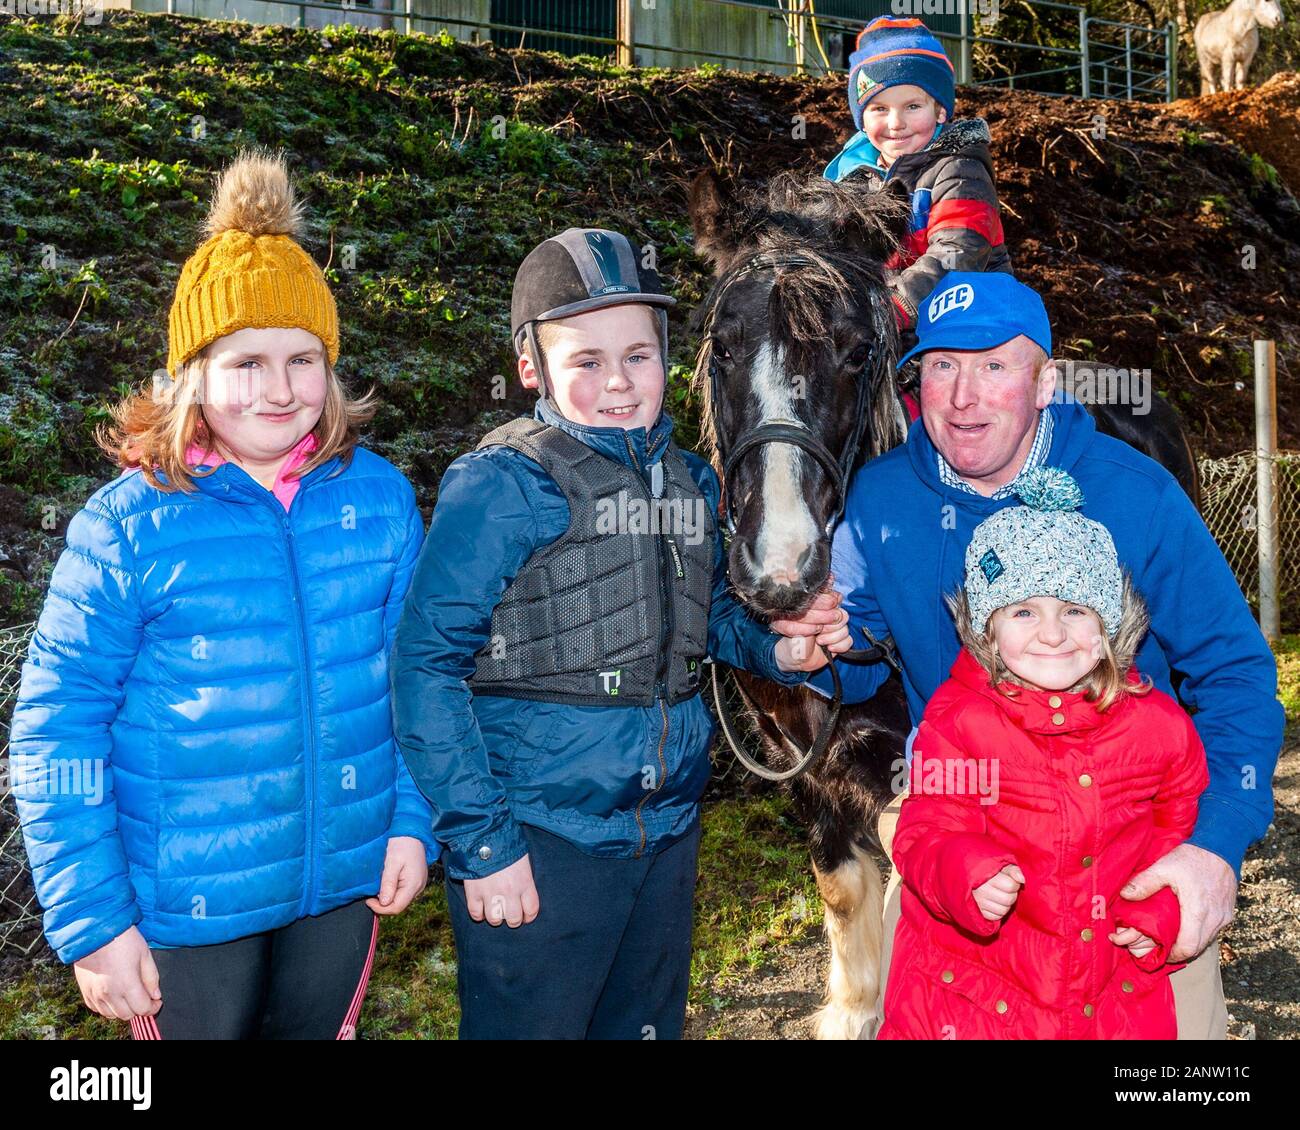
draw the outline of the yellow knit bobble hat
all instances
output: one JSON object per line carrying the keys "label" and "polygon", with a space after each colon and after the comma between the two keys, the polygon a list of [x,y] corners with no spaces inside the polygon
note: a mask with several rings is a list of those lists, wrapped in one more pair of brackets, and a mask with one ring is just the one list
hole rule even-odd
{"label": "yellow knit bobble hat", "polygon": [[331,364],[336,363],[340,344],[335,300],[320,268],[296,241],[302,225],[301,204],[296,201],[283,155],[242,153],[220,176],[205,226],[206,240],[183,265],[169,317],[169,351],[167,369],[173,379],[182,364],[216,339],[244,328],[288,327],[305,329],[319,337],[326,347]]}

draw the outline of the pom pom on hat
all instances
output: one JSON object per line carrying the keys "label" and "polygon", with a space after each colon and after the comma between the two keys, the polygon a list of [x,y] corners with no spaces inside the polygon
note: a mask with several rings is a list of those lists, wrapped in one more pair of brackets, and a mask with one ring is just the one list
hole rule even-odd
{"label": "pom pom on hat", "polygon": [[241,231],[253,236],[280,234],[299,239],[302,225],[302,204],[296,200],[283,155],[253,151],[245,153],[222,172],[204,226],[205,236],[212,237],[227,231]]}
{"label": "pom pom on hat", "polygon": [[1079,509],[1084,504],[1084,496],[1078,483],[1068,472],[1056,467],[1040,466],[1022,475],[1016,485],[1015,492],[1024,504],[1037,511],[1067,511]]}
{"label": "pom pom on hat", "polygon": [[973,631],[983,633],[992,612],[1035,596],[1052,596],[1065,602],[1081,604],[1096,611],[1108,635],[1113,637],[1120,627],[1123,610],[1123,579],[1113,538],[1104,525],[1080,513],[1084,495],[1076,479],[1060,467],[1041,466],[1021,473],[1014,490],[1024,504],[999,508],[976,527],[965,553],[965,587]]}

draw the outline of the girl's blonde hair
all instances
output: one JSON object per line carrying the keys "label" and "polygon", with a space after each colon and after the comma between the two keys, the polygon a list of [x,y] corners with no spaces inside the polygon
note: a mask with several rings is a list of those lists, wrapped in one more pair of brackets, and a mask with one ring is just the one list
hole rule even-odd
{"label": "girl's blonde hair", "polygon": [[[1073,692],[1084,691],[1086,701],[1095,703],[1100,713],[1125,696],[1143,697],[1155,686],[1145,674],[1137,684],[1129,683],[1126,677],[1149,627],[1149,617],[1145,603],[1133,587],[1126,571],[1123,577],[1123,588],[1121,621],[1113,639],[1102,631],[1102,656],[1093,670],[1069,690]],[[945,596],[945,601],[955,621],[959,639],[972,653],[989,675],[991,685],[1010,698],[1018,697],[1017,686],[1027,686],[1004,665],[996,646],[996,611],[989,619],[982,634],[974,631],[965,589],[958,589],[955,593]],[[1017,685],[1006,689],[998,684],[1008,682]]]}
{"label": "girl's blonde hair", "polygon": [[[151,485],[165,492],[198,490],[193,481],[196,476],[186,460],[186,452],[192,443],[214,452],[216,442],[203,411],[203,392],[210,354],[207,348],[179,366],[175,379],[149,392],[140,391],[127,396],[110,410],[114,422],[97,426],[94,438],[100,447],[123,469],[139,468]],[[360,437],[360,431],[378,409],[373,389],[359,399],[350,399],[327,356],[323,358],[326,376],[326,399],[319,419],[312,430],[317,445],[304,465],[293,473],[298,479],[336,456],[346,468]],[[165,483],[157,477],[158,470],[166,475]]]}

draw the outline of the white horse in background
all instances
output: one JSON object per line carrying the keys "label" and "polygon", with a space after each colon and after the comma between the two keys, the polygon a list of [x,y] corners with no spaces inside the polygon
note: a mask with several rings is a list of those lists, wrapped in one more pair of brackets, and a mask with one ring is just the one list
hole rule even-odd
{"label": "white horse in background", "polygon": [[1204,14],[1197,22],[1193,36],[1200,67],[1202,86],[1201,95],[1244,89],[1247,74],[1259,45],[1258,27],[1274,29],[1284,22],[1279,0],[1233,0],[1227,9]]}

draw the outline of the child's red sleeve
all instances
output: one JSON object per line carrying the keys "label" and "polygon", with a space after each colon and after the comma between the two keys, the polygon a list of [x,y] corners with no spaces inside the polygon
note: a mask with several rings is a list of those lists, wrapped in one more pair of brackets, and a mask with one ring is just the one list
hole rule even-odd
{"label": "child's red sleeve", "polygon": [[946,161],[931,191],[930,204],[924,228],[908,236],[900,271],[891,283],[895,303],[910,319],[901,329],[913,328],[920,306],[934,290],[945,274],[952,271],[985,272],[996,248],[1005,243],[995,187],[986,167],[977,158],[957,155]]}
{"label": "child's red sleeve", "polygon": [[892,848],[893,861],[904,883],[935,917],[983,937],[996,934],[1001,920],[986,920],[973,899],[973,891],[1009,864],[1016,863],[1015,854],[987,835],[985,817],[979,793],[959,787],[979,779],[978,771],[970,772],[979,759],[955,747],[931,721],[923,719],[914,742],[909,794],[902,806]]}
{"label": "child's red sleeve", "polygon": [[1143,871],[1188,839],[1196,823],[1199,798],[1209,784],[1206,752],[1198,732],[1190,717],[1180,708],[1173,720],[1173,748],[1153,805],[1154,834],[1133,874]]}
{"label": "child's red sleeve", "polygon": [[[1188,838],[1195,824],[1199,797],[1210,782],[1204,746],[1190,717],[1180,709],[1173,723],[1178,734],[1153,806],[1154,833],[1130,879],[1149,867]],[[1117,925],[1136,928],[1156,943],[1156,948],[1141,958],[1132,958],[1141,969],[1154,970],[1162,967],[1180,929],[1181,911],[1177,896],[1166,886],[1144,900],[1117,899],[1114,916]]]}
{"label": "child's red sleeve", "polygon": [[[1145,900],[1135,901],[1119,898],[1114,915],[1117,927],[1133,927],[1156,943],[1153,949],[1140,958],[1130,953],[1130,957],[1139,968],[1153,972],[1166,964],[1168,952],[1176,939],[1181,925],[1181,911],[1176,894],[1166,886]],[[1170,964],[1170,971],[1181,968],[1183,963]]]}

